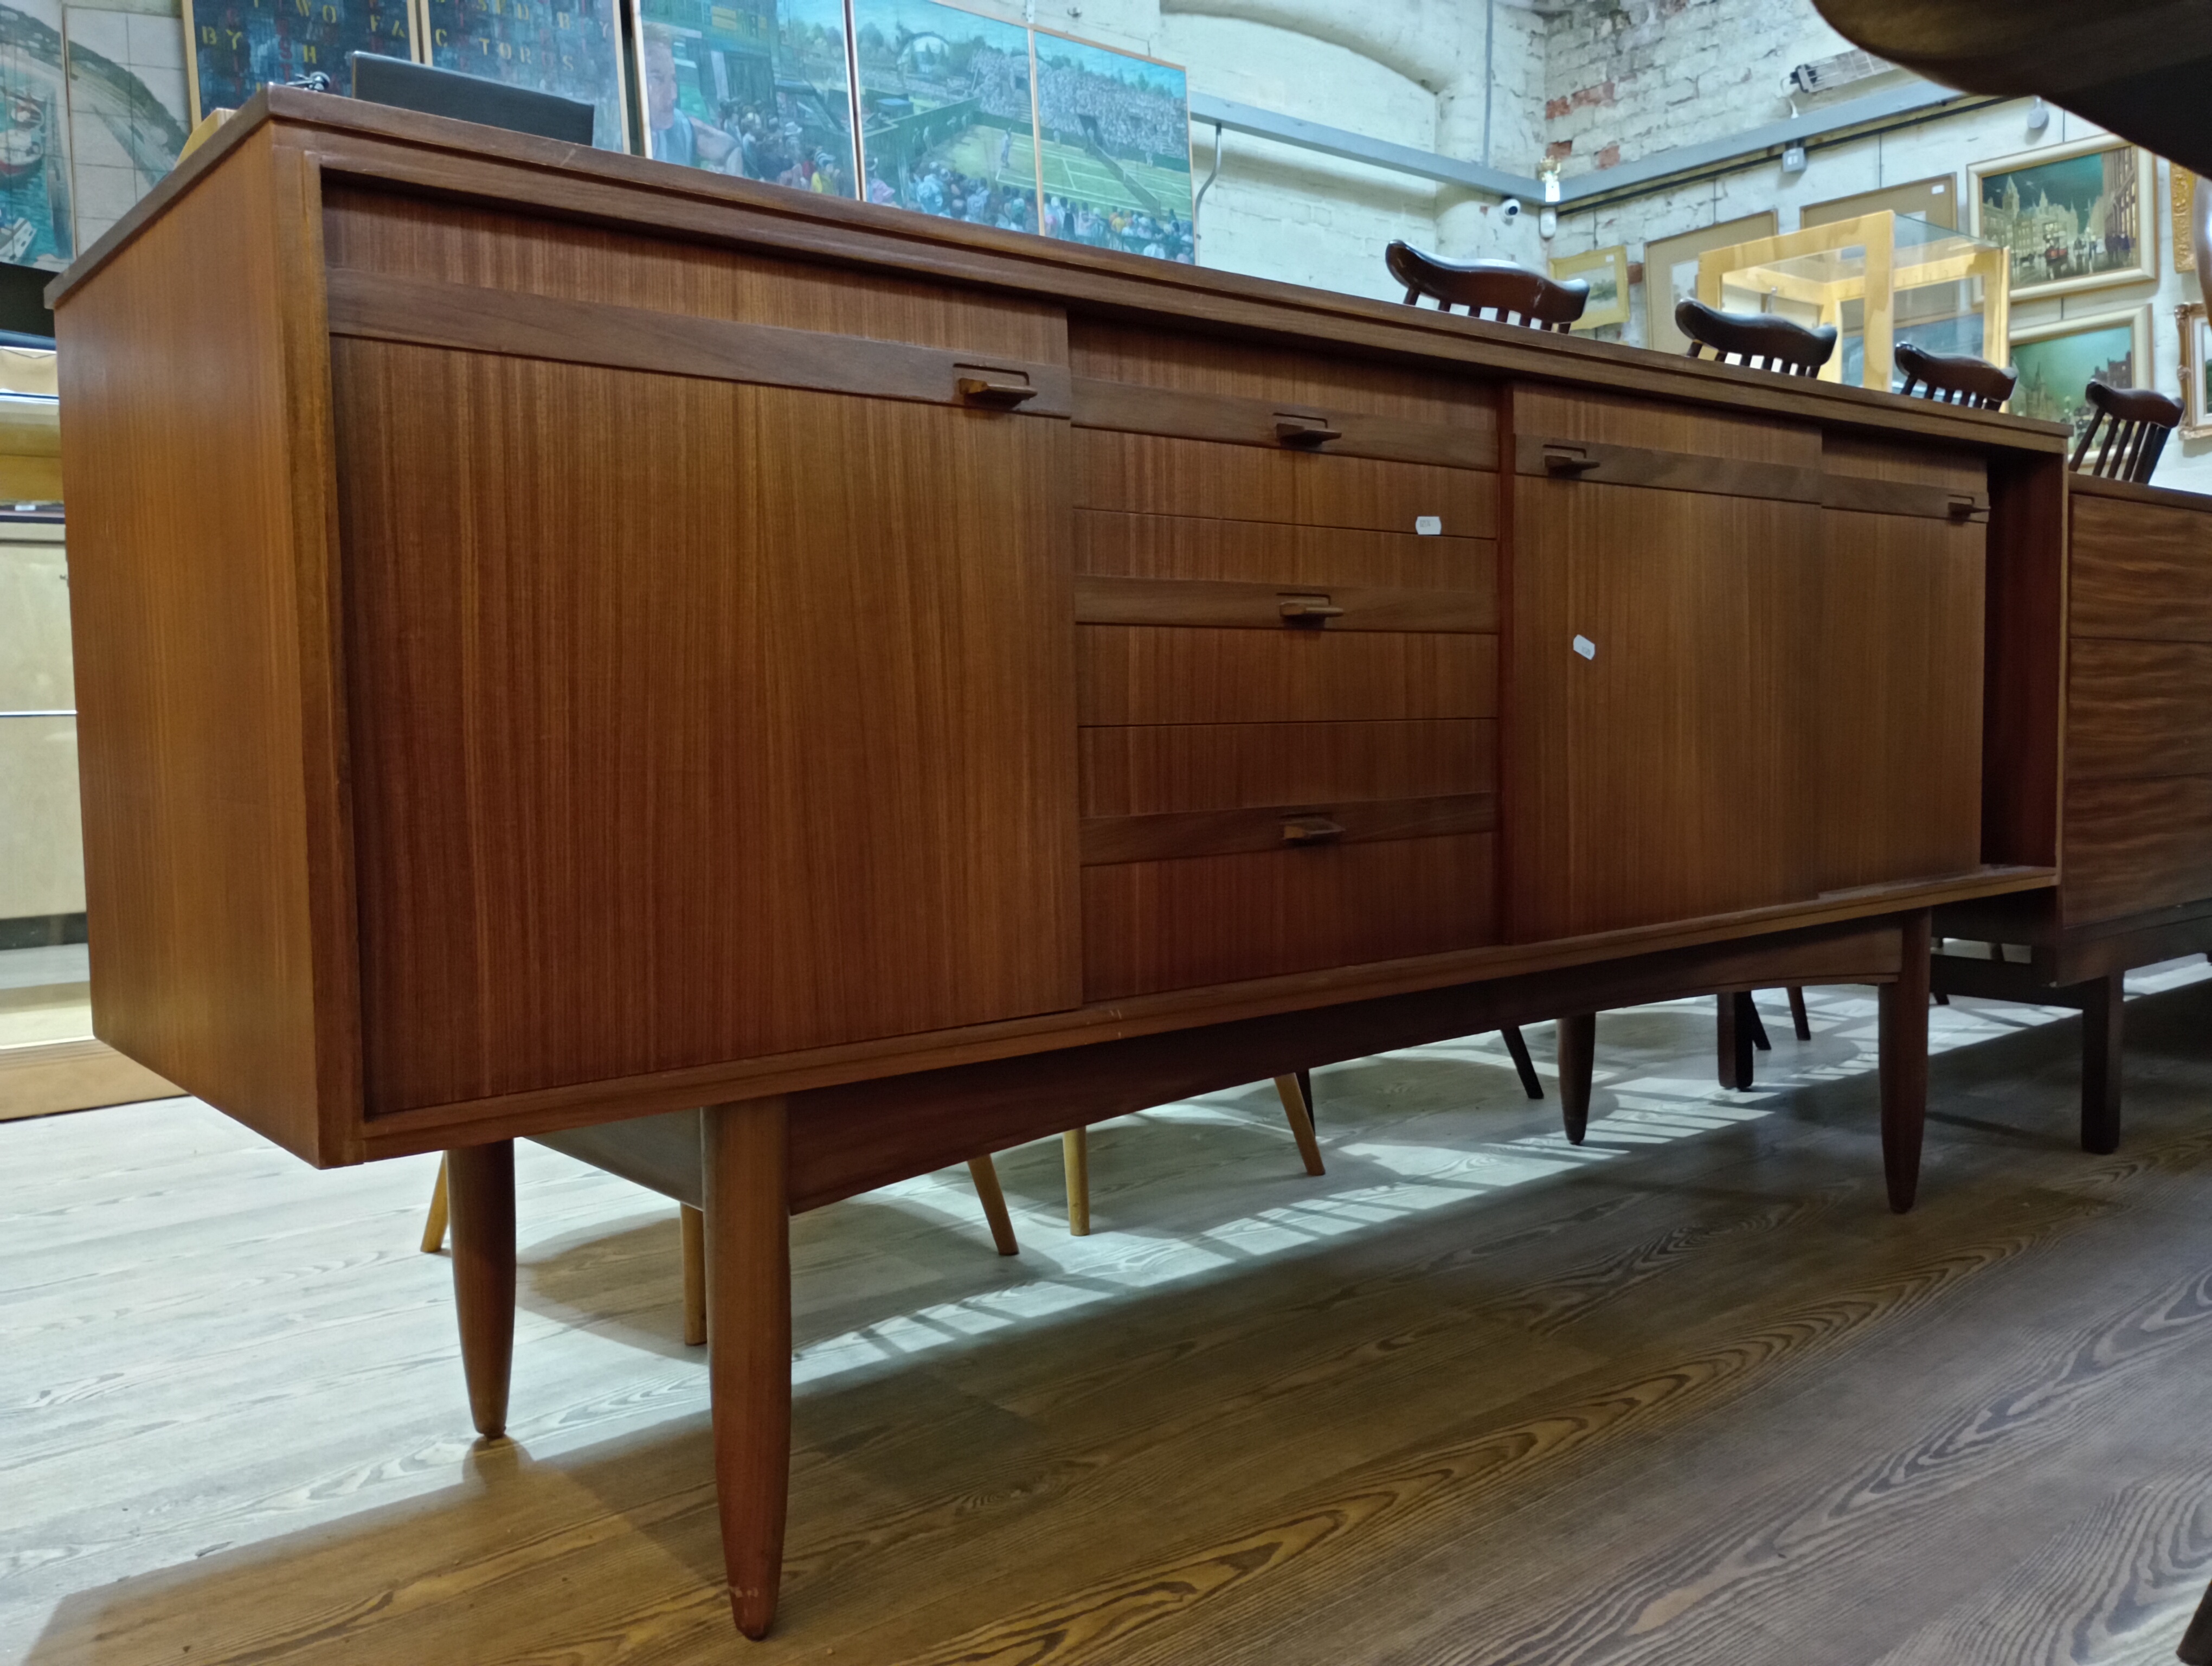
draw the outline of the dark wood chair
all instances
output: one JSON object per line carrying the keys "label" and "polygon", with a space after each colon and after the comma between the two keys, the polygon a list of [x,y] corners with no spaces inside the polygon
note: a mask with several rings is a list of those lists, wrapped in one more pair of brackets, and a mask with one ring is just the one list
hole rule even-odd
{"label": "dark wood chair", "polygon": [[1698,357],[1709,348],[1719,362],[1732,362],[1782,374],[1815,376],[1833,355],[1838,335],[1833,325],[1809,328],[1778,315],[1729,313],[1692,298],[1679,302],[1675,313],[1676,326],[1691,340],[1690,356]]}
{"label": "dark wood chair", "polygon": [[[2097,477],[2136,483],[2147,483],[2159,462],[2169,433],[2179,425],[2183,410],[2178,402],[2151,389],[2117,389],[2093,378],[2085,392],[2096,414],[2075,449],[2069,467]],[[2102,446],[2096,445],[2101,429],[2106,434]]]}
{"label": "dark wood chair", "polygon": [[1908,343],[1899,343],[1894,349],[1894,362],[1906,378],[1901,392],[1936,401],[1990,410],[1999,410],[2009,398],[2016,383],[2016,373],[1971,356],[1938,355]]}
{"label": "dark wood chair", "polygon": [[2177,1657],[2189,1666],[2212,1666],[2212,1589],[2209,1589],[2177,1651]]}
{"label": "dark wood chair", "polygon": [[1565,333],[1583,316],[1589,297],[1589,283],[1580,279],[1560,281],[1510,262],[1499,260],[1452,261],[1417,250],[1403,241],[1393,241],[1386,251],[1386,263],[1392,275],[1406,287],[1405,302],[1417,306],[1423,298],[1434,299],[1441,311],[1450,312],[1455,306],[1465,306],[1471,316]]}

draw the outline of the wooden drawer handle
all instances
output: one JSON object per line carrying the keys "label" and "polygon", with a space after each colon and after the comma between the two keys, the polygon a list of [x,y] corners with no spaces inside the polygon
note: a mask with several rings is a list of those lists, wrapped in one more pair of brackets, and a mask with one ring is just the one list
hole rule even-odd
{"label": "wooden drawer handle", "polygon": [[1279,613],[1287,624],[1322,626],[1328,618],[1342,617],[1345,611],[1342,607],[1333,605],[1327,595],[1285,597],[1279,602]]}
{"label": "wooden drawer handle", "polygon": [[1341,837],[1345,830],[1341,825],[1325,817],[1316,815],[1285,818],[1282,825],[1282,838],[1286,844],[1301,846],[1329,843]]}
{"label": "wooden drawer handle", "polygon": [[1548,475],[1571,477],[1599,466],[1601,461],[1579,447],[1547,446],[1542,452],[1542,463]]}
{"label": "wooden drawer handle", "polygon": [[1025,373],[996,370],[983,367],[956,365],[956,389],[960,397],[975,403],[1006,407],[1016,406],[1036,396],[1041,390],[1030,385]]}
{"label": "wooden drawer handle", "polygon": [[1289,412],[1277,412],[1275,418],[1276,434],[1282,443],[1293,446],[1316,446],[1342,438],[1341,430],[1330,425],[1327,419],[1319,416]]}
{"label": "wooden drawer handle", "polygon": [[1954,520],[1967,520],[1972,519],[1983,507],[1976,496],[1962,494],[1953,494],[1948,502],[1949,517]]}

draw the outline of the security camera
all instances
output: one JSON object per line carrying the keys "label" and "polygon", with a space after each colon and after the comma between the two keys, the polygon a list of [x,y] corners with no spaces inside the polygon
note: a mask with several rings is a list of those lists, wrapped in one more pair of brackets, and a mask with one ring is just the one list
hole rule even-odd
{"label": "security camera", "polygon": [[1522,205],[1517,198],[1507,198],[1500,204],[1500,212],[1504,220],[1510,224],[1516,221],[1522,211]]}

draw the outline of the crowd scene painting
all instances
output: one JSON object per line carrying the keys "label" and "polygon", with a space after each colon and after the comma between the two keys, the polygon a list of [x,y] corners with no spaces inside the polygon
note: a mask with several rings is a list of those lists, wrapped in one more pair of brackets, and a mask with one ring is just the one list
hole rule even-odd
{"label": "crowd scene painting", "polygon": [[1189,264],[1195,258],[1186,76],[1180,68],[1040,30],[1035,32],[1043,232],[1050,237]]}
{"label": "crowd scene painting", "polygon": [[845,14],[842,0],[638,0],[639,62],[647,110],[646,153],[657,159],[827,195],[852,197],[855,180],[845,53]]}
{"label": "crowd scene painting", "polygon": [[1030,232],[1037,230],[1036,176],[1028,32],[1024,27],[927,0],[854,0],[869,200],[975,224]]}

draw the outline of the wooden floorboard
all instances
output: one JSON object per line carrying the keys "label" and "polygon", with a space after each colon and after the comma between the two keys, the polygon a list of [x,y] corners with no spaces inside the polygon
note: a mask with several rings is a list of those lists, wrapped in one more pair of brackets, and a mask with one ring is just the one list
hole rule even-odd
{"label": "wooden floorboard", "polygon": [[2212,1569],[2212,1469],[2202,1436],[2212,1328],[2212,994],[2201,967],[2152,976],[2129,1012],[2128,1143],[2117,1157],[2086,1158],[2074,1143],[2078,1019],[1964,1000],[1935,1016],[1940,1045],[1922,1207],[1901,1220],[1881,1206],[1869,990],[1814,991],[1814,1040],[1795,1043],[1775,994],[1759,1091],[1713,1088],[1710,1002],[1603,1018],[1589,1143],[1577,1152],[1522,1093],[1494,1037],[1318,1072],[1326,1178],[1304,1176],[1266,1084],[1093,1130],[1094,1237],[1066,1235],[1056,1141],[1000,1158],[1024,1253],[995,1257],[962,1170],[835,1206],[796,1222],[794,1494],[786,1606],[775,1638],[741,1645],[720,1591],[702,1358],[682,1346],[672,1207],[532,1147],[520,1160],[523,1259],[512,1443],[471,1442],[444,1262],[415,1251],[430,1159],[318,1176],[189,1100],[0,1127],[0,1659],[71,1663],[897,1662],[1565,1662],[2118,1663],[2165,1658]]}

